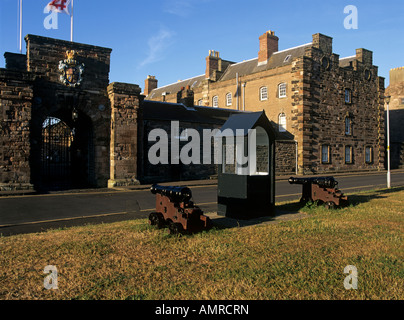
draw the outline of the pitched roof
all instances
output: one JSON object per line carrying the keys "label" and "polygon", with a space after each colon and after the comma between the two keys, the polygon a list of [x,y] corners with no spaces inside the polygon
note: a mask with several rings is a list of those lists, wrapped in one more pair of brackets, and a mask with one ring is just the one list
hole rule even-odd
{"label": "pitched roof", "polygon": [[224,137],[226,136],[235,134],[239,136],[242,131],[242,136],[246,136],[248,134],[248,130],[253,129],[260,117],[265,114],[262,110],[261,112],[256,112],[234,115],[230,116],[229,118],[222,127],[221,130],[224,131],[227,129],[231,129],[231,134],[228,132],[224,132],[220,135]]}
{"label": "pitched roof", "polygon": [[[143,120],[168,121],[175,121],[193,123],[222,125],[232,117],[230,124],[235,120],[239,121],[241,119],[243,123],[235,127],[241,129],[247,127],[257,122],[260,117],[262,116],[263,112],[257,112],[239,111],[231,109],[216,108],[200,106],[187,107],[183,104],[144,100],[142,104]],[[287,140],[293,141],[293,136],[289,132],[281,133],[274,129],[275,139],[284,141]],[[277,128],[277,124],[270,120],[273,129]],[[241,117],[232,118],[236,115],[239,115],[242,114],[245,116]]]}
{"label": "pitched roof", "polygon": [[221,128],[221,132],[218,136],[224,137],[231,136],[246,136],[249,134],[249,130],[255,128],[259,126],[263,127],[268,133],[271,140],[277,138],[277,135],[275,131],[272,123],[266,116],[265,111],[259,111],[261,112],[242,113],[231,115]]}
{"label": "pitched roof", "polygon": [[339,60],[339,66],[343,68],[348,67],[352,67],[352,64],[351,63],[356,59],[356,55],[354,56],[347,57],[341,58]]}
{"label": "pitched roof", "polygon": [[232,114],[236,114],[242,112],[237,110],[206,107],[198,106],[188,107],[183,104],[144,100],[142,104],[143,108],[143,120],[150,120],[176,121],[185,122],[201,123],[212,124],[223,124]]}
{"label": "pitched roof", "polygon": [[[242,76],[251,74],[282,66],[291,64],[293,59],[297,57],[303,56],[306,48],[310,47],[312,43],[302,45],[276,52],[272,55],[266,64],[262,65],[258,65],[258,58],[253,59],[229,65],[222,76],[218,81],[224,81],[236,78],[236,74]],[[151,99],[161,96],[165,91],[168,94],[176,93],[188,85],[192,88],[194,87],[198,87],[205,78],[205,74],[197,76],[188,79],[179,81],[175,83],[160,87],[153,90],[150,93],[147,97]],[[290,57],[286,59],[289,55]]]}
{"label": "pitched roof", "polygon": [[160,87],[153,90],[150,93],[147,97],[151,99],[161,96],[164,92],[167,92],[167,94],[172,93],[170,94],[175,93],[175,94],[183,88],[187,87],[187,85],[189,85],[191,89],[197,86],[205,79],[205,75],[198,75],[200,76],[193,77],[185,80],[181,80],[175,83]]}
{"label": "pitched roof", "polygon": [[[258,65],[258,58],[253,59],[231,65],[227,69],[219,81],[224,81],[236,78],[236,75],[242,76],[256,73],[282,66],[291,64],[293,59],[304,55],[305,49],[312,45],[312,43],[308,43],[300,46],[273,53],[267,63],[262,65]],[[289,55],[290,57],[286,59]]]}

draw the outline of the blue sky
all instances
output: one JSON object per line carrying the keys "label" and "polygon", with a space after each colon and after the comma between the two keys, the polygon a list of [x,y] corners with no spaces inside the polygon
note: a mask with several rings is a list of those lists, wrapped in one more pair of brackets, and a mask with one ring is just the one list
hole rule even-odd
{"label": "blue sky", "polygon": [[[156,75],[160,86],[205,73],[205,60],[209,50],[219,51],[221,58],[237,62],[257,57],[259,46],[258,37],[268,30],[274,30],[279,39],[279,50],[311,42],[313,34],[319,32],[333,37],[333,51],[342,57],[354,55],[357,48],[365,48],[374,52],[374,64],[379,66],[379,75],[385,77],[387,87],[389,70],[396,67],[404,66],[404,0],[387,0],[383,1],[369,0],[291,0],[287,1],[257,0],[242,1],[236,0],[161,0],[147,1],[125,0],[113,1],[109,0],[74,0],[74,41],[112,48],[110,81],[135,83],[144,88],[144,79],[149,75]],[[59,15],[58,30],[46,30],[43,24],[44,18],[48,15],[43,13],[43,9],[50,0],[23,0],[23,35],[34,34],[66,40],[70,40],[70,18],[64,14]],[[18,52],[18,0],[0,0],[0,54],[7,52]],[[358,30],[344,29],[344,8],[348,5],[355,5],[358,10]],[[0,67],[4,67],[4,58],[0,56]],[[22,52],[25,53],[25,41]]]}

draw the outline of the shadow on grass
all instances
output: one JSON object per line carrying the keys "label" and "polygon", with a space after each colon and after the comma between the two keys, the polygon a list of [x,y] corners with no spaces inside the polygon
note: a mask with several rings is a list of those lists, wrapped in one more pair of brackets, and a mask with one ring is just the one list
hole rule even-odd
{"label": "shadow on grass", "polygon": [[375,199],[380,199],[387,198],[388,194],[404,191],[404,187],[393,187],[395,188],[388,189],[384,189],[374,190],[362,192],[355,194],[350,194],[348,195],[349,205],[354,206],[360,205],[360,204],[368,202]]}
{"label": "shadow on grass", "polygon": [[[215,227],[221,229],[250,226],[264,224],[269,224],[278,223],[282,221],[289,221],[302,219],[308,217],[308,213],[302,212],[303,208],[314,208],[317,206],[323,206],[320,204],[303,204],[298,201],[282,204],[276,206],[276,214],[273,216],[261,217],[248,220],[243,220],[220,216],[213,214],[209,216],[211,218]],[[348,194],[348,206],[354,207],[372,200],[387,198],[388,194],[404,191],[404,187],[394,187],[396,188],[375,190],[359,192],[356,194]],[[336,209],[328,209],[331,210],[339,210],[338,208]]]}
{"label": "shadow on grass", "polygon": [[[363,191],[352,194],[346,194],[348,197],[348,202],[347,206],[352,206],[354,207],[359,205],[370,201],[376,199],[380,199],[387,198],[388,194],[404,191],[404,187],[396,187],[389,189],[382,189]],[[291,211],[298,211],[306,207],[312,207],[310,208],[316,207],[316,204],[303,204],[297,201],[298,202],[293,202],[284,204],[277,206],[280,210]],[[317,206],[321,206],[323,204],[317,204]]]}
{"label": "shadow on grass", "polygon": [[216,215],[218,214],[209,214],[214,226],[219,229],[233,228],[238,227],[244,227],[256,225],[273,224],[278,223],[282,221],[288,221],[302,219],[307,217],[307,214],[299,211],[295,203],[294,206],[287,207],[281,206],[277,207],[275,215],[271,216],[267,216],[261,217],[245,220],[227,217]]}

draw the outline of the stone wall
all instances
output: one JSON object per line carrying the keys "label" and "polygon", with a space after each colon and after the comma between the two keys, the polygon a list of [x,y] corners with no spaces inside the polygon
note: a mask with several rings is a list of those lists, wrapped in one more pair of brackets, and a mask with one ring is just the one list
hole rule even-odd
{"label": "stone wall", "polygon": [[[364,49],[357,49],[356,56],[352,63],[352,67],[343,68],[339,67],[339,56],[332,53],[328,37],[320,35],[313,35],[313,42],[314,46],[308,54],[309,60],[309,68],[304,69],[310,85],[308,97],[304,99],[303,116],[303,128],[304,168],[307,173],[323,173],[368,170],[379,170],[383,168],[384,164],[384,114],[383,110],[384,82],[383,78],[378,77],[378,68],[372,64],[372,52]],[[321,156],[322,145],[329,146],[329,163],[323,163]],[[352,147],[352,163],[345,163],[345,147]],[[372,148],[372,159],[368,164],[365,160],[365,149],[368,147]],[[345,120],[347,116],[351,121],[351,133],[345,133]],[[345,89],[350,91],[351,101],[345,102]],[[325,63],[323,59],[327,59],[329,64]]]}
{"label": "stone wall", "polygon": [[25,189],[30,189],[33,187],[31,183],[30,160],[30,132],[29,125],[31,118],[31,102],[33,95],[33,88],[31,75],[26,72],[21,72],[3,69],[0,69],[0,190]]}
{"label": "stone wall", "polygon": [[[25,39],[27,44],[27,69],[34,78],[34,92],[31,127],[32,160],[33,181],[40,184],[40,150],[42,123],[48,117],[57,117],[73,128],[72,113],[74,107],[79,113],[81,119],[85,119],[91,133],[90,150],[93,155],[87,171],[89,176],[87,181],[89,186],[106,186],[109,178],[109,159],[110,125],[111,112],[107,89],[109,82],[109,74],[111,49],[49,38],[32,35],[27,35]],[[83,80],[80,86],[74,87],[67,87],[60,80],[59,62],[67,59],[66,51],[74,50],[76,54],[75,58],[79,64],[84,64]]]}
{"label": "stone wall", "polygon": [[296,174],[296,143],[293,141],[275,141],[275,174],[278,176],[286,174]]}
{"label": "stone wall", "polygon": [[108,87],[108,92],[111,103],[111,121],[110,160],[110,178],[108,182],[109,187],[134,185],[139,183],[137,175],[138,143],[138,114],[139,106],[143,98],[140,94],[141,88],[137,85],[113,82]]}
{"label": "stone wall", "polygon": [[27,58],[25,54],[19,54],[7,52],[4,55],[5,59],[5,63],[6,69],[12,70],[27,71]]}
{"label": "stone wall", "polygon": [[[140,157],[139,162],[139,177],[142,183],[150,183],[168,181],[193,180],[206,179],[217,176],[217,165],[214,164],[212,160],[212,164],[202,164],[203,158],[203,141],[201,141],[201,148],[199,152],[201,164],[182,164],[181,161],[177,164],[172,164],[172,160],[170,156],[171,144],[171,121],[146,120],[143,122],[142,137],[142,151],[138,153]],[[149,133],[155,129],[163,129],[168,135],[168,150],[169,154],[168,156],[169,164],[159,164],[155,165],[151,164],[148,158],[149,149],[157,142],[148,141]],[[220,128],[221,127],[209,124],[181,121],[180,126],[180,131],[184,128],[197,130],[200,134],[200,137],[203,137],[203,130],[206,129]],[[178,139],[180,151],[189,142],[187,141]],[[212,159],[214,153],[213,146],[213,140],[212,138],[211,151]]]}

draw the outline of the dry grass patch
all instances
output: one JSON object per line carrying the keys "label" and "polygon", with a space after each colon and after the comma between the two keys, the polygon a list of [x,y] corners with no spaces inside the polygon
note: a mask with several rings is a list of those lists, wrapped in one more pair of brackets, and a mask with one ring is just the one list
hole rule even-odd
{"label": "dry grass patch", "polygon": [[[189,236],[170,236],[163,230],[154,229],[147,224],[147,220],[136,220],[102,225],[78,227],[41,233],[0,238],[0,299],[7,299],[403,299],[404,276],[402,235],[403,231],[404,189],[394,189],[369,192],[350,197],[352,205],[341,210],[329,211],[319,207],[307,207],[300,209],[309,214],[308,218],[296,221],[287,221],[276,224],[227,229],[217,229]],[[46,265],[55,265],[58,270],[58,290],[46,290],[43,285],[44,275],[43,270]],[[346,275],[343,271],[346,265],[355,265],[358,270],[358,290],[345,290],[343,282]],[[282,209],[297,209],[297,203],[283,204]]]}

